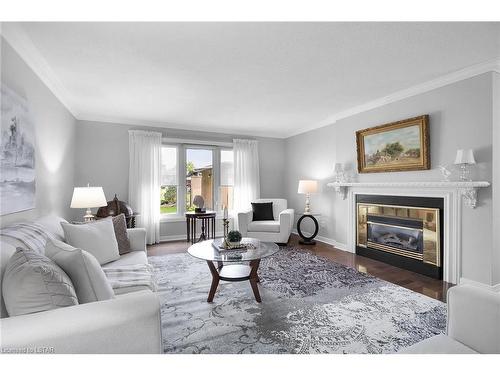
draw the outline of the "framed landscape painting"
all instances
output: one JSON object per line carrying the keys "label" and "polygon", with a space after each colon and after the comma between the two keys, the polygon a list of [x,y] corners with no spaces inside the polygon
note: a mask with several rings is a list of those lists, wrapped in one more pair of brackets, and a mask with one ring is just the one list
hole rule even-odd
{"label": "framed landscape painting", "polygon": [[428,115],[421,116],[378,126],[362,130],[356,132],[357,143],[358,173],[403,171],[423,170],[430,169],[430,145],[428,121]]}

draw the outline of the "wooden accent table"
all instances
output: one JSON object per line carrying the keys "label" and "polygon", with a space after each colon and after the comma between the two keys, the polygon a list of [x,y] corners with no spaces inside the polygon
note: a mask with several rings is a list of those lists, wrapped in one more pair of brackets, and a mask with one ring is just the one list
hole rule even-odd
{"label": "wooden accent table", "polygon": [[[243,251],[237,250],[217,250],[212,244],[214,240],[209,240],[197,243],[189,247],[188,252],[192,256],[206,261],[213,277],[207,301],[212,303],[220,280],[232,282],[249,281],[255,298],[257,302],[261,303],[261,298],[257,283],[259,282],[258,269],[261,259],[272,255],[279,251],[279,247],[276,243],[264,242],[251,238],[243,238],[241,242],[254,244],[255,248],[247,249]],[[238,251],[242,256],[238,259],[230,256]],[[241,264],[249,262],[249,264]]]}
{"label": "wooden accent table", "polygon": [[[215,238],[215,225],[216,211],[207,211],[204,213],[200,213],[192,211],[185,214],[186,218],[187,242],[191,242],[193,244],[197,242],[206,240],[210,238]],[[201,220],[201,233],[199,238],[197,238],[196,233],[196,224],[197,220]]]}

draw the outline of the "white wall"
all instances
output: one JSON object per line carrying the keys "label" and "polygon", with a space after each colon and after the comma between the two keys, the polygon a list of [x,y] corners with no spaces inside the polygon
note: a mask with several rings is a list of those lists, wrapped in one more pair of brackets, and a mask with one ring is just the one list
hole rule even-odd
{"label": "white wall", "polygon": [[[340,162],[347,166],[353,173],[357,181],[395,181],[440,180],[441,176],[437,165],[453,163],[456,148],[473,148],[478,164],[474,178],[492,182],[492,105],[493,73],[487,73],[340,120],[334,124],[286,139],[286,175],[287,196],[292,207],[301,212],[304,205],[304,197],[297,194],[298,180],[304,178],[317,179],[321,181],[321,192],[311,197],[313,211],[319,211],[322,215],[320,235],[341,243],[347,243],[347,202],[340,199],[324,185],[332,180],[334,162]],[[356,172],[356,154],[355,131],[362,129],[423,114],[430,114],[431,161],[432,169],[428,171],[360,174]],[[492,192],[490,188],[479,191],[479,205],[475,210],[463,208],[463,237],[462,277],[489,284],[491,283],[492,245]]]}
{"label": "white wall", "polygon": [[[166,128],[154,128],[120,124],[83,121],[77,121],[76,167],[76,178],[75,183],[82,186],[88,183],[92,185],[103,186],[107,200],[112,199],[115,193],[124,201],[128,201],[128,172],[129,164],[128,141],[128,129],[146,129],[162,132],[164,136],[189,139],[229,142],[234,138],[242,138],[242,136],[202,132],[188,131]],[[278,197],[283,196],[285,144],[283,139],[255,137],[259,142],[260,173],[261,179],[261,197]],[[184,221],[162,223],[160,230],[162,237],[171,236],[183,236],[186,232],[186,226]],[[79,217],[82,213],[76,209],[72,216]]]}
{"label": "white wall", "polygon": [[2,225],[17,221],[27,220],[50,213],[65,217],[70,217],[70,211],[69,206],[73,188],[74,171],[75,119],[42,82],[5,40],[1,37],[1,81],[27,100],[34,119],[36,150],[36,208],[32,210],[1,216]]}

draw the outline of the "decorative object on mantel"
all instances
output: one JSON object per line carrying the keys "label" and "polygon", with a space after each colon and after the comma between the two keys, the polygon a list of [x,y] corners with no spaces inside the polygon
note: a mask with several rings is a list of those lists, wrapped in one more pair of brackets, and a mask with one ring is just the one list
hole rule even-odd
{"label": "decorative object on mantel", "polygon": [[362,130],[356,132],[358,165],[358,173],[382,172],[405,171],[423,170],[430,169],[430,143],[428,121],[428,115],[421,116],[378,126]]}
{"label": "decorative object on mantel", "polygon": [[348,188],[364,187],[375,188],[420,188],[453,189],[459,191],[464,200],[465,205],[471,208],[475,208],[477,204],[477,192],[478,188],[490,187],[490,183],[486,181],[429,181],[427,182],[373,182],[329,183],[326,185],[329,187],[334,188],[342,199],[346,199]]}
{"label": "decorative object on mantel", "polygon": [[36,205],[36,181],[35,158],[35,134],[34,123],[30,111],[28,101],[2,83],[1,92],[2,103],[0,112],[2,141],[0,147],[2,158],[0,166],[0,194],[1,198],[0,215],[34,209]]}
{"label": "decorative object on mantel", "polygon": [[301,180],[299,181],[298,190],[298,194],[306,194],[306,198],[305,209],[304,213],[306,214],[310,213],[310,194],[312,193],[316,193],[317,191],[317,181],[315,180]]}
{"label": "decorative object on mantel", "polygon": [[471,176],[471,167],[469,166],[476,164],[474,156],[472,149],[458,149],[456,155],[454,164],[460,166],[460,175],[459,177],[461,181],[471,181],[470,174]]}
{"label": "decorative object on mantel", "polygon": [[87,187],[75,187],[74,190],[70,206],[72,208],[87,208],[86,213],[83,218],[85,222],[96,220],[91,211],[91,208],[106,206],[107,204],[105,197],[104,192],[102,187],[92,187],[91,188],[89,184]]}
{"label": "decorative object on mantel", "polygon": [[123,213],[125,217],[127,228],[135,228],[135,220],[139,213],[133,211],[133,210],[129,204],[125,202],[118,199],[117,194],[115,194],[113,200],[107,202],[107,205],[99,208],[96,214],[96,218],[105,218],[110,216],[114,217],[119,215]]}
{"label": "decorative object on mantel", "polygon": [[343,167],[341,163],[335,163],[334,168],[334,178],[336,183],[339,183],[346,182],[346,175],[345,175]]}
{"label": "decorative object on mantel", "polygon": [[439,165],[438,168],[440,171],[444,179],[444,181],[450,181],[450,177],[452,173],[452,172],[450,169],[449,165]]}

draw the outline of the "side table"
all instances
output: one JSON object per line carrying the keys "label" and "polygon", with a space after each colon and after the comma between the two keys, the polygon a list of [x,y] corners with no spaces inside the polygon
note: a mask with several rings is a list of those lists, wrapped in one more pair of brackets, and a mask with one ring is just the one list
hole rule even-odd
{"label": "side table", "polygon": [[[300,244],[309,245],[313,245],[317,242],[313,240],[319,232],[319,225],[317,220],[315,216],[319,216],[319,214],[308,213],[304,213],[299,219],[297,223],[297,231],[299,235],[302,238],[299,241]],[[310,236],[309,237],[305,236],[301,230],[301,226],[302,222],[305,218],[309,218],[313,221],[315,228],[314,233]]]}
{"label": "side table", "polygon": [[[186,220],[187,242],[191,242],[192,244],[209,239],[210,238],[215,238],[215,225],[216,211],[207,211],[203,213],[193,212],[185,212]],[[196,231],[196,226],[197,220],[201,220],[201,233],[199,238],[197,238]]]}

